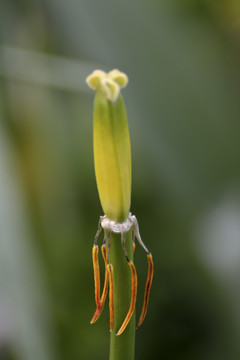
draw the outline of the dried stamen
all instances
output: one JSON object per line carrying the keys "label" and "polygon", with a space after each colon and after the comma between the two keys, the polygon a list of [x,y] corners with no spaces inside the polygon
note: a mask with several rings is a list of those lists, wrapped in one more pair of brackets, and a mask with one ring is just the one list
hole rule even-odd
{"label": "dried stamen", "polygon": [[131,271],[132,283],[132,293],[130,307],[125,319],[118,332],[116,335],[121,335],[126,328],[131,319],[134,312],[136,302],[137,294],[137,276],[135,267],[132,261],[129,261],[128,263],[130,267]]}
{"label": "dried stamen", "polygon": [[100,298],[100,274],[99,270],[98,253],[98,245],[96,245],[94,244],[92,251],[93,268],[94,272],[94,276],[95,294],[95,298],[97,309],[99,309],[101,305]]}
{"label": "dried stamen", "polygon": [[147,255],[148,263],[148,272],[146,284],[145,288],[144,301],[141,314],[140,317],[137,327],[138,328],[140,327],[146,315],[149,298],[152,281],[153,277],[154,269],[152,257],[151,253]]}
{"label": "dried stamen", "polygon": [[114,326],[114,296],[113,279],[113,268],[112,264],[107,264],[107,267],[109,275],[109,303],[110,321],[110,331],[112,331]]}
{"label": "dried stamen", "polygon": [[[103,309],[107,294],[108,288],[109,286],[109,298],[110,320],[110,331],[112,331],[114,326],[114,296],[113,273],[113,268],[112,264],[109,264],[110,246],[110,242],[111,232],[116,233],[121,233],[121,239],[123,251],[131,271],[132,291],[130,306],[127,314],[117,334],[115,335],[120,335],[123,333],[130,321],[134,312],[137,294],[137,275],[135,267],[133,263],[129,258],[125,243],[126,239],[126,233],[132,228],[133,232],[132,247],[134,255],[135,249],[135,236],[143,249],[147,252],[148,266],[148,271],[145,289],[143,306],[137,328],[139,328],[144,320],[147,310],[154,269],[152,256],[142,240],[140,234],[137,220],[135,216],[129,213],[127,220],[121,223],[113,222],[115,221],[109,219],[105,216],[101,217],[99,223],[98,230],[95,237],[92,255],[93,257],[94,278],[95,288],[95,297],[97,308],[91,322],[94,323],[99,317]],[[105,279],[102,294],[100,299],[100,276],[98,258],[98,250],[97,241],[102,229],[105,229],[105,235],[102,247],[102,254],[105,264]]]}
{"label": "dried stamen", "polygon": [[107,267],[108,262],[107,261],[107,255],[106,246],[107,245],[103,244],[101,249],[103,258],[105,263],[105,279],[104,286],[101,298],[101,305],[103,308],[106,298],[108,289],[109,275]]}
{"label": "dried stamen", "polygon": [[103,309],[107,294],[108,289],[108,285],[109,277],[107,267],[107,255],[106,246],[104,243],[101,248],[102,254],[105,264],[105,277],[104,286],[102,294],[100,301],[100,307],[97,307],[97,308],[91,321],[91,324],[95,323],[97,321],[101,314]]}

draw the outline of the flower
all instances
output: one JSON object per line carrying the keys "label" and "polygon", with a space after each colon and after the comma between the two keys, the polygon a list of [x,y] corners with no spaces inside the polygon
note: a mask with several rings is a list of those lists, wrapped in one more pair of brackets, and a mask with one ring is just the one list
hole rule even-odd
{"label": "flower", "polygon": [[[123,333],[130,321],[134,312],[137,296],[137,273],[133,261],[129,257],[125,244],[126,235],[131,229],[133,233],[132,245],[134,254],[135,244],[134,239],[136,238],[147,253],[148,265],[148,274],[145,289],[144,302],[138,325],[138,328],[142,323],[146,314],[153,274],[153,263],[151,254],[144,244],[141,238],[136,217],[129,212],[131,201],[131,149],[127,118],[124,101],[119,91],[126,86],[128,82],[128,76],[116,69],[106,73],[101,70],[96,70],[87,77],[86,81],[90,88],[96,90],[96,94],[94,104],[94,123],[93,127],[94,139],[94,162],[96,179],[100,201],[105,215],[100,217],[99,226],[96,234],[92,251],[95,291],[96,310],[91,321],[93,324],[101,315],[109,287],[110,330],[113,330],[114,324],[114,287],[116,283],[114,279],[114,266],[109,261],[111,234],[121,234],[117,240],[121,241],[123,250],[119,256],[124,254],[131,271],[131,299],[128,312],[123,322],[116,335],[120,335]],[[105,234],[102,247],[102,254],[105,264],[105,280],[102,294],[100,297],[100,277],[98,257],[99,250],[97,243],[102,228]]]}

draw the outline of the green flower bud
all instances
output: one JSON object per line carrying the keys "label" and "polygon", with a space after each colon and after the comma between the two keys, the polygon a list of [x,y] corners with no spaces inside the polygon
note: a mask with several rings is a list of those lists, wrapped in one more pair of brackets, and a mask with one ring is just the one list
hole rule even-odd
{"label": "green flower bud", "polygon": [[131,195],[131,151],[127,117],[124,102],[119,89],[126,86],[128,79],[126,75],[117,70],[113,70],[107,74],[100,70],[96,70],[86,79],[88,86],[96,90],[96,94],[94,104],[94,160],[97,185],[100,199],[103,210],[106,217],[117,222],[121,222],[126,220],[130,209]]}

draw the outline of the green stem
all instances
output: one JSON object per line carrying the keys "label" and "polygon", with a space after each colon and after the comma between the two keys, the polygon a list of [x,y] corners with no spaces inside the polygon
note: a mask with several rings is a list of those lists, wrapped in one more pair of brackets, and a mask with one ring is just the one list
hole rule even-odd
{"label": "green stem", "polygon": [[[115,312],[114,323],[114,327],[110,337],[110,360],[134,360],[135,336],[135,312],[130,322],[125,330],[120,336],[115,336],[121,326],[128,312],[131,300],[131,271],[124,254],[121,243],[121,235],[112,233],[111,235],[110,254],[110,262],[113,266],[114,290],[114,306]],[[129,231],[126,236],[126,248],[130,259],[133,259],[132,240],[132,231]]]}

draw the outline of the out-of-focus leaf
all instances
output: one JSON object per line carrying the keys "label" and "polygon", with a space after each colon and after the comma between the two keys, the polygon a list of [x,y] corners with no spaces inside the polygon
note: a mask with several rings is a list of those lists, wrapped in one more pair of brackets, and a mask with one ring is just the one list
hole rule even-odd
{"label": "out-of-focus leaf", "polygon": [[7,46],[0,46],[0,76],[7,79],[42,86],[70,91],[87,91],[88,89],[85,83],[85,79],[88,73],[94,68],[98,67],[97,64],[91,64],[88,62],[81,62],[55,56],[50,56],[35,52]]}
{"label": "out-of-focus leaf", "polygon": [[0,346],[4,344],[13,348],[17,358],[24,360],[53,360],[53,355],[51,341],[51,333],[47,316],[47,310],[46,291],[40,271],[40,266],[38,257],[31,241],[32,236],[31,232],[24,199],[18,181],[18,174],[12,150],[2,125],[2,118],[3,114],[0,107],[0,325]]}

